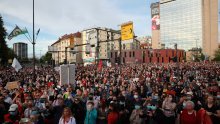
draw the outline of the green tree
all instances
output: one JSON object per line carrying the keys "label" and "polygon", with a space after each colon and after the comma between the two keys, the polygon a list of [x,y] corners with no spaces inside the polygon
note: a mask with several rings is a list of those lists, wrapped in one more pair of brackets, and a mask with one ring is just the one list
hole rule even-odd
{"label": "green tree", "polygon": [[48,52],[45,54],[45,55],[40,58],[40,62],[46,63],[44,62],[47,62],[45,61],[50,62],[52,58],[52,54]]}
{"label": "green tree", "polygon": [[0,17],[0,59],[1,59],[0,63],[3,65],[7,64],[8,60],[8,48],[6,43],[6,39],[5,41],[7,33],[6,32],[6,28],[5,30],[3,20],[1,14]]}
{"label": "green tree", "polygon": [[214,57],[214,61],[220,61],[220,47],[219,49],[215,51]]}

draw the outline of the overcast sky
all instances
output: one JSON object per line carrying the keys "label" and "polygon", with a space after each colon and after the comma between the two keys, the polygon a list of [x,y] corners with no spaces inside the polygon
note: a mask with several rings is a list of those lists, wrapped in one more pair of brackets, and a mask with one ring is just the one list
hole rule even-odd
{"label": "overcast sky", "polygon": [[[52,44],[54,42],[61,36],[65,34],[73,33],[88,28],[96,26],[101,27],[105,27],[115,29],[119,29],[118,25],[124,22],[130,21],[134,21],[134,30],[136,35],[140,36],[144,36],[151,35],[150,8],[150,3],[159,0],[35,0],[35,32],[40,28],[40,33],[37,40],[36,49],[36,53],[38,57],[40,54],[40,50],[42,50],[42,56],[47,50],[47,46]],[[7,32],[10,33],[17,24],[21,28],[27,27],[30,34],[32,37],[32,0],[0,0],[0,13],[3,18]],[[24,42],[29,43],[29,56],[32,56],[32,46],[25,37],[22,35],[15,38],[8,42],[9,46],[12,47],[12,44],[16,42]]]}

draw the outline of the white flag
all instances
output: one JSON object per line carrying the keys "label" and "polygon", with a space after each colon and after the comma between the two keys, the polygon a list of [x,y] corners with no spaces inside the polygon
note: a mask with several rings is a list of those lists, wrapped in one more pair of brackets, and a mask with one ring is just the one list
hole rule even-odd
{"label": "white flag", "polygon": [[13,61],[12,66],[16,71],[17,73],[22,67],[16,58],[14,58]]}

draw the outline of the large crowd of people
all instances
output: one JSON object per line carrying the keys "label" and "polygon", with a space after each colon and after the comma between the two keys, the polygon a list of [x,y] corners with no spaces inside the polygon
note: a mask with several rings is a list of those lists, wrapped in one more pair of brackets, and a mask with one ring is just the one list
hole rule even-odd
{"label": "large crowd of people", "polygon": [[[62,85],[59,74],[56,70],[51,67],[40,66],[36,68],[36,80],[33,80],[33,68],[25,67],[17,72],[12,67],[0,67],[0,124],[88,124],[220,124],[220,64],[214,63],[202,63],[188,63],[152,64],[134,64],[108,67],[104,67],[100,70],[96,65],[81,66],[77,64],[75,79],[76,82]],[[13,81],[18,81],[18,88],[9,89],[6,84]]]}

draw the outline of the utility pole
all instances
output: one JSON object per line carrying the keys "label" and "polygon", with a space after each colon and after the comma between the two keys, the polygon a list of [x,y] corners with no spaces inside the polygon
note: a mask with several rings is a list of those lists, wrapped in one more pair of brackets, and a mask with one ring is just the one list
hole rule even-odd
{"label": "utility pole", "polygon": [[65,62],[63,63],[67,64],[67,51],[68,47],[65,47]]}
{"label": "utility pole", "polygon": [[178,51],[177,46],[178,48],[177,42],[174,46],[176,51],[176,60],[177,64],[176,62],[177,66],[177,79],[179,82],[179,62],[178,55]]}
{"label": "utility pole", "polygon": [[121,37],[119,40],[119,52],[120,50],[119,57],[119,65],[120,75],[121,73],[121,64],[122,52],[122,46]]}
{"label": "utility pole", "polygon": [[34,83],[36,79],[35,70],[35,28],[34,15],[35,17],[34,12],[34,0],[33,1],[33,43],[32,41],[33,47],[33,79]]}
{"label": "utility pole", "polygon": [[95,64],[99,65],[98,64],[99,54],[99,29],[98,28],[96,29],[97,33],[97,42],[96,51],[96,55]]}

